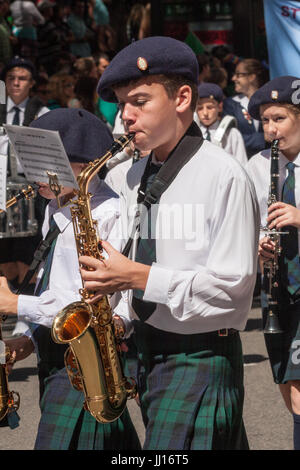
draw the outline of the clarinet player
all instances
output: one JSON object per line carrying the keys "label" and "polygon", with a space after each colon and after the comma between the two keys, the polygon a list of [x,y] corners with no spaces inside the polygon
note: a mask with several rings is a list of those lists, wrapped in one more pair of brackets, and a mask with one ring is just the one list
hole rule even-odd
{"label": "clarinet player", "polygon": [[[291,76],[281,76],[267,83],[253,94],[249,104],[249,113],[255,119],[261,119],[266,140],[270,142],[278,140],[279,160],[278,164],[279,186],[279,201],[268,206],[268,193],[270,173],[271,149],[264,150],[251,158],[246,168],[255,185],[261,212],[261,225],[277,231],[288,232],[280,237],[281,252],[279,258],[279,311],[278,315],[279,329],[275,334],[265,334],[265,340],[273,375],[274,382],[278,384],[285,403],[293,417],[294,425],[294,450],[300,450],[300,365],[299,356],[300,324],[299,320],[300,306],[300,273],[299,250],[300,206],[300,111],[298,95],[299,79]],[[259,245],[259,257],[261,262],[267,262],[273,259],[275,245],[270,237],[262,235]],[[265,294],[262,292],[263,322],[265,326],[268,307],[265,300]]]}

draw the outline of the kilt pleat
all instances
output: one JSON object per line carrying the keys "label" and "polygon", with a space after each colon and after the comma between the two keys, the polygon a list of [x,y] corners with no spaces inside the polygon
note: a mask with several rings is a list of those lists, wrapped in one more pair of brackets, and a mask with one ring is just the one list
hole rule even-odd
{"label": "kilt pleat", "polygon": [[39,425],[35,446],[35,450],[69,450],[71,443],[76,442],[76,450],[123,450],[127,449],[136,450],[140,449],[140,443],[127,409],[117,421],[105,424],[99,423],[93,418],[89,412],[83,410],[84,395],[71,387],[66,370],[62,369],[45,380],[45,390],[40,404],[41,408],[41,419]]}
{"label": "kilt pleat", "polygon": [[149,354],[141,352],[139,356],[139,369],[138,376],[140,397],[143,417],[146,428],[144,450],[203,450],[248,449],[248,444],[242,417],[244,395],[242,350],[239,334],[227,337],[216,337],[211,340],[206,339],[196,352],[173,354]]}

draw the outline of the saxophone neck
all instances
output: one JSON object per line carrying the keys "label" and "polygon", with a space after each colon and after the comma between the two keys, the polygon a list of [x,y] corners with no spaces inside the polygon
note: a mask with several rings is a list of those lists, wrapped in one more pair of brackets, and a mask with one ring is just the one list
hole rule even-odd
{"label": "saxophone neck", "polygon": [[129,134],[124,134],[114,141],[110,149],[102,156],[89,163],[87,167],[85,167],[79,175],[77,179],[78,184],[80,193],[87,195],[89,183],[94,176],[98,173],[108,160],[121,151],[132,141],[134,137],[134,132]]}

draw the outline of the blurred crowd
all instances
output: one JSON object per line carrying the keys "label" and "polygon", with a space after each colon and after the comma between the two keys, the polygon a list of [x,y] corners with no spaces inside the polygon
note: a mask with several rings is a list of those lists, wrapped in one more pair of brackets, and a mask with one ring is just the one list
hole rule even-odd
{"label": "blurred crowd", "polygon": [[[0,73],[15,55],[32,61],[36,68],[35,84],[30,93],[37,95],[50,110],[59,107],[80,107],[94,113],[105,121],[109,126],[113,126],[117,110],[115,105],[101,102],[96,95],[96,86],[100,76],[118,50],[118,31],[111,25],[110,14],[110,0],[30,0],[0,0]],[[150,3],[138,3],[132,5],[128,12],[124,28],[125,42],[129,43],[136,39],[150,35]]]}
{"label": "blurred crowd", "polygon": [[[129,2],[122,26],[113,26],[112,15],[114,2],[109,0],[27,0],[0,0],[0,71],[17,55],[33,62],[36,69],[35,85],[30,93],[37,95],[48,109],[60,107],[78,107],[86,109],[102,119],[113,129],[116,121],[117,111],[117,104],[104,102],[96,94],[97,83],[102,73],[118,50],[131,42],[151,35],[151,3],[142,0],[138,2]],[[256,59],[244,59],[236,55],[226,46],[216,46],[212,50],[197,55],[200,73],[199,82],[208,82],[218,84],[224,92],[224,98],[229,98],[240,93],[250,98],[252,93],[269,79],[267,65]],[[235,72],[242,62],[243,75],[236,76]],[[119,41],[120,28],[124,33],[123,41]],[[224,103],[225,114],[229,114]]]}

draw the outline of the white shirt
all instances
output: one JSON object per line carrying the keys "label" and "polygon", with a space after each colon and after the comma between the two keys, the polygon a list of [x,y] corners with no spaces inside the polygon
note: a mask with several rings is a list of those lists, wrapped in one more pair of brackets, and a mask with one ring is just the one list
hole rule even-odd
{"label": "white shirt", "polygon": [[105,182],[118,194],[120,194],[121,188],[124,183],[126,177],[127,171],[131,168],[132,164],[132,157],[128,157],[130,158],[116,165],[110,169],[105,178]]}
{"label": "white shirt", "polygon": [[[80,300],[79,290],[83,285],[79,270],[78,258],[69,206],[57,210],[56,200],[52,200],[47,206],[42,230],[44,238],[49,228],[49,219],[52,214],[61,232],[58,236],[55,248],[51,269],[48,289],[39,296],[19,295],[18,300],[18,320],[26,323],[31,322],[51,327],[54,318],[61,309],[72,302]],[[89,190],[94,195],[91,200],[92,214],[94,219],[98,221],[99,239],[108,240],[117,250],[121,249],[119,200],[116,194],[102,181],[96,177],[90,183]],[[40,266],[36,286],[43,273],[43,266]],[[118,309],[116,313],[123,314]],[[128,307],[123,305],[119,309]]]}
{"label": "white shirt", "polygon": [[[266,149],[253,156],[249,161],[246,167],[246,171],[247,171],[254,184],[260,209],[261,219],[260,223],[261,227],[266,227],[267,223],[267,216],[268,202],[271,178],[270,170],[271,164],[271,149]],[[290,162],[279,150],[279,178],[278,189],[281,201],[282,188],[285,180],[288,175],[288,171],[285,165]],[[300,152],[293,162],[295,165],[295,195],[296,207],[300,210]],[[299,229],[298,232],[298,246],[300,246],[300,242]],[[265,232],[261,231],[260,236],[261,238],[265,236]]]}
{"label": "white shirt", "polygon": [[[19,114],[20,124],[21,125],[23,124],[24,120],[26,106],[29,99],[28,96],[24,101],[17,105],[12,100],[8,95],[7,99],[7,103],[6,124],[12,124],[15,113],[14,107],[17,106],[20,110]],[[8,155],[8,144],[9,140],[7,134],[3,132],[3,127],[0,136],[0,155]],[[36,117],[39,117],[46,113],[50,111],[47,107],[43,106],[40,109]],[[23,169],[18,159],[17,160],[17,169],[18,173],[24,173]]]}
{"label": "white shirt", "polygon": [[32,1],[21,0],[17,0],[10,4],[10,9],[13,19],[14,25],[18,27],[23,26],[31,26],[34,24],[44,24],[45,20],[43,16],[35,5]]}
{"label": "white shirt", "polygon": [[[236,160],[243,166],[247,165],[248,160],[243,138],[241,134],[237,128],[233,127],[226,131],[223,137],[221,144],[222,147],[226,152],[235,157]],[[195,120],[200,128],[204,138],[206,138],[207,133],[208,129],[213,143],[214,136],[219,125],[221,121],[217,120],[208,128],[202,124],[197,116],[197,120]]]}
{"label": "white shirt", "polygon": [[[158,223],[156,227],[156,246],[157,262],[152,264],[143,299],[157,303],[156,309],[146,323],[162,330],[176,333],[189,334],[213,331],[224,328],[244,329],[251,306],[252,296],[256,278],[258,241],[259,216],[254,187],[243,168],[221,148],[205,141],[197,154],[184,166],[175,179],[162,195],[158,210]],[[124,231],[131,234],[138,187],[147,161],[145,158],[133,166],[127,174],[127,180],[121,191],[121,212]],[[138,319],[134,311],[130,307],[130,319]],[[131,256],[134,260],[136,241],[134,242]],[[130,305],[133,292],[129,292]]]}

